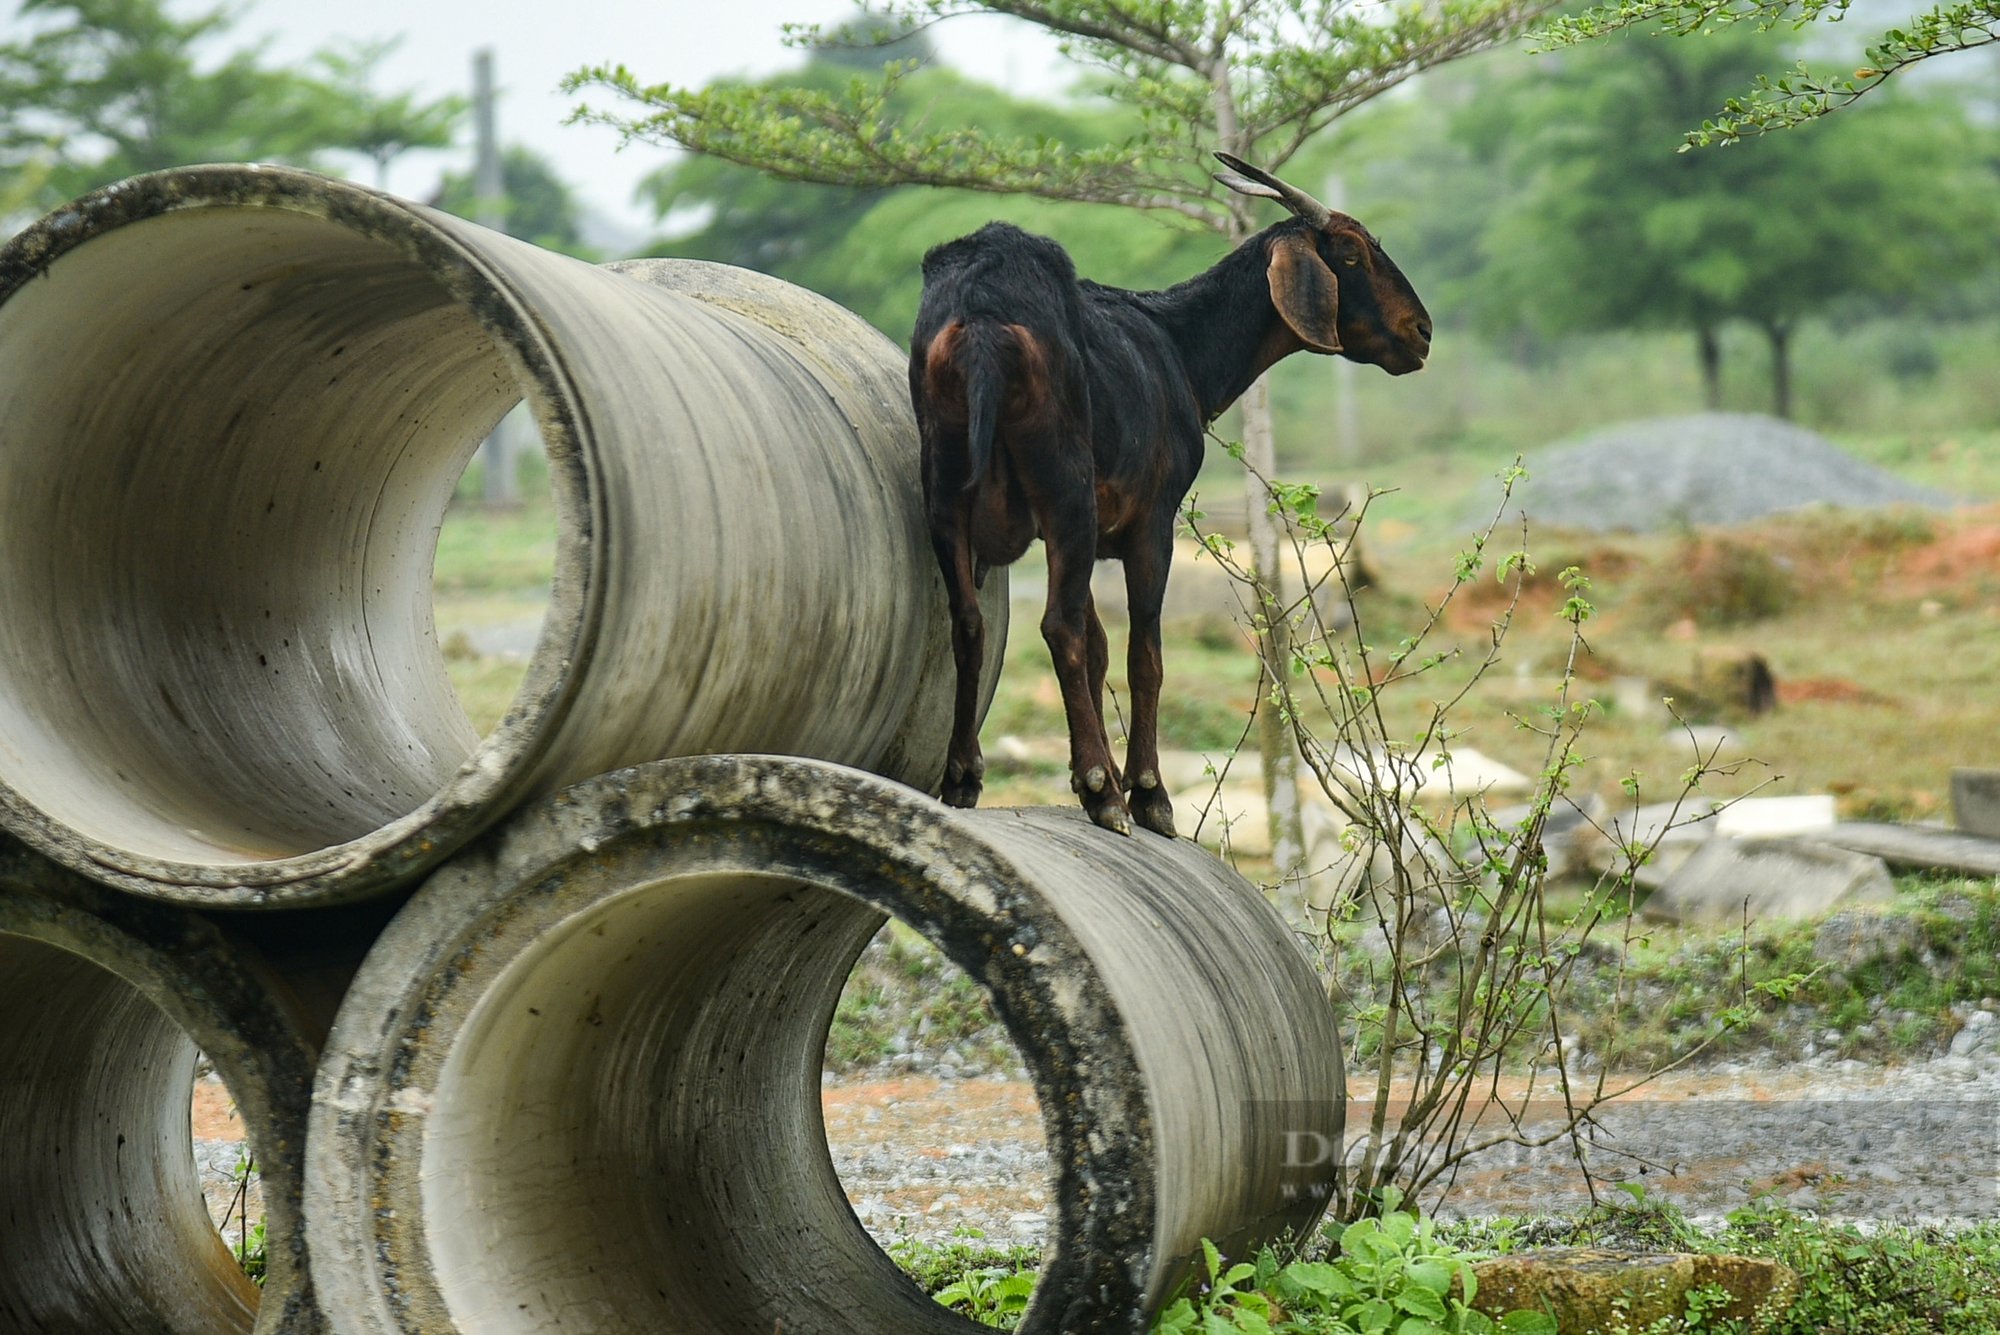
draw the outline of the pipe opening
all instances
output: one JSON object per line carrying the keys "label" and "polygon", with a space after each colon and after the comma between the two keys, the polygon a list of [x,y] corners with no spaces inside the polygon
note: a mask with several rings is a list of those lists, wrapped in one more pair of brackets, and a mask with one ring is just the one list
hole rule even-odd
{"label": "pipe opening", "polygon": [[10,1017],[0,1042],[0,1194],[0,1335],[181,1335],[227,1335],[253,1330],[260,1294],[223,1241],[205,1205],[193,1147],[190,1111],[198,1055],[195,1042],[133,984],[88,959],[34,938],[0,933],[0,1014]]}
{"label": "pipe opening", "polygon": [[277,208],[187,208],[129,221],[65,251],[9,295],[0,329],[0,508],[13,517],[0,538],[0,736],[0,779],[47,816],[111,848],[166,862],[239,865],[300,855],[361,837],[414,811],[448,782],[480,741],[447,671],[433,618],[432,570],[441,519],[473,449],[524,391],[511,362],[470,305],[453,297],[424,263],[364,227]]}
{"label": "pipe opening", "polygon": [[201,1192],[210,1219],[229,1252],[252,1281],[260,1284],[265,1273],[268,1250],[262,1173],[233,1093],[205,1055],[198,1054],[192,1086],[189,1116],[191,1141]]}
{"label": "pipe opening", "polygon": [[429,1277],[457,1329],[502,1335],[555,1333],[582,1310],[603,1330],[695,1329],[765,1335],[774,1328],[842,1332],[978,1330],[930,1300],[859,1225],[834,1168],[821,1115],[821,1063],[829,1022],[856,955],[883,920],[874,909],[834,892],[767,875],[698,871],[630,889],[539,931],[479,993],[430,1091],[420,1177]]}
{"label": "pipe opening", "polygon": [[550,608],[559,531],[547,457],[537,446],[532,414],[517,402],[463,471],[442,518],[432,575],[432,607],[437,636],[451,683],[474,729],[483,737],[491,732],[520,693]]}
{"label": "pipe opening", "polygon": [[911,928],[893,919],[868,944],[843,988],[831,1028],[822,1080],[822,1112],[837,1173],[858,1217],[878,1244],[924,1284],[936,1278],[926,1260],[944,1250],[1005,1264],[1019,1258],[1037,1259],[1047,1247],[1054,1193],[1039,1104],[1022,1059],[979,984]]}

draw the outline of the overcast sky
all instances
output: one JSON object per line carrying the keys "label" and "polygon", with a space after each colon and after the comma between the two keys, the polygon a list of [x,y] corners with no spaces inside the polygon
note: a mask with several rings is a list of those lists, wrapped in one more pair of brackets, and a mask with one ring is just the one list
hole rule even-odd
{"label": "overcast sky", "polygon": [[[662,151],[640,144],[619,153],[616,134],[606,129],[562,124],[574,101],[556,90],[561,77],[581,65],[621,61],[645,81],[697,86],[724,74],[769,74],[800,63],[803,57],[780,42],[785,22],[838,23],[854,11],[850,0],[248,0],[231,37],[235,45],[268,36],[272,61],[290,64],[333,42],[401,37],[402,43],[383,65],[377,89],[388,92],[413,87],[430,96],[469,91],[473,50],[492,47],[502,98],[499,109],[501,140],[525,144],[545,154],[590,207],[637,236],[651,231],[651,213],[631,201],[636,182],[664,160]],[[932,33],[946,60],[973,75],[1016,88],[1048,92],[1061,85],[1052,43],[1012,20],[971,16],[941,25]],[[392,168],[390,189],[417,196],[428,194],[442,171],[469,165],[469,142],[455,154],[411,154]],[[215,0],[169,0],[176,13],[191,14],[211,8]]]}

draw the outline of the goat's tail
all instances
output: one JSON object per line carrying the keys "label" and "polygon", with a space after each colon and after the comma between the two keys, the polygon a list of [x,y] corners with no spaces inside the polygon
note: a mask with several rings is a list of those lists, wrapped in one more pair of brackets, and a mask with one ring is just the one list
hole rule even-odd
{"label": "goat's tail", "polygon": [[976,319],[953,321],[935,336],[926,350],[925,394],[949,417],[956,418],[961,404],[966,424],[966,491],[978,485],[993,459],[1002,412],[1018,413],[1036,400],[1035,385],[1014,382],[1025,375],[1030,381],[1041,362],[1033,335],[1023,326]]}
{"label": "goat's tail", "polygon": [[1009,352],[1015,350],[1014,328],[983,321],[966,325],[960,344],[960,368],[964,378],[967,415],[967,453],[968,475],[964,489],[969,490],[977,486],[991,462],[1001,405],[1006,393]]}

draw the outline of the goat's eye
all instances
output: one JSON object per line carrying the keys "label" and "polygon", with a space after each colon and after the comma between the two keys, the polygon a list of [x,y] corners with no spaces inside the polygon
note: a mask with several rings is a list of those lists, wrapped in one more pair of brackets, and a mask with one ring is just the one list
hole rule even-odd
{"label": "goat's eye", "polygon": [[1343,262],[1348,267],[1358,267],[1361,261],[1359,255],[1348,255]]}

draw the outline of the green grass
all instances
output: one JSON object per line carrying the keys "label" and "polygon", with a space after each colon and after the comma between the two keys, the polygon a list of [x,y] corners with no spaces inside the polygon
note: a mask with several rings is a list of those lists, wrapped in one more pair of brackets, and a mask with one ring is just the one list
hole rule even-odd
{"label": "green grass", "polygon": [[891,921],[864,952],[840,997],[829,1034],[825,1063],[837,1071],[869,1066],[893,1054],[900,1038],[903,1051],[948,1046],[964,1047],[972,1059],[990,1067],[1009,1069],[1017,1062],[1013,1047],[994,1013],[984,990],[916,931],[900,921]]}
{"label": "green grass", "polygon": [[[1622,967],[1617,960],[1628,926],[1613,915],[1593,938],[1597,944],[1573,972],[1565,993],[1565,1031],[1611,1069],[1644,1070],[1675,1060],[1712,1038],[1707,1055],[1720,1058],[1767,1050],[1788,1058],[1807,1041],[1833,1056],[1885,1063],[1936,1056],[1960,1026],[1953,1007],[2000,1005],[2000,882],[1906,875],[1898,880],[1898,903],[1879,913],[1862,915],[1857,930],[1869,946],[1853,952],[1817,951],[1823,922],[1782,922],[1754,925],[1748,935],[1634,920]],[[1800,980],[1784,1000],[1749,996],[1743,1024],[1718,1038],[1717,1012],[1746,1000],[1746,992],[1781,978]],[[1426,979],[1436,1008],[1453,996],[1456,960],[1448,951],[1434,960]],[[1350,950],[1341,990],[1356,1000],[1373,994],[1364,956]],[[1552,921],[1565,910],[1560,894],[1547,907]],[[1362,1058],[1372,1055],[1366,1029],[1359,1035]]]}
{"label": "green grass", "polygon": [[[1439,1226],[1420,1260],[1379,1249],[1368,1278],[1391,1291],[1443,1258],[1450,1269],[1485,1258],[1557,1247],[1598,1247],[1647,1253],[1670,1252],[1761,1257],[1784,1263],[1800,1275],[1800,1290],[1788,1311],[1751,1323],[1720,1320],[1711,1315],[1668,1321],[1632,1335],[1986,1335],[2000,1328],[2000,1223],[1957,1229],[1891,1224],[1862,1227],[1805,1216],[1759,1199],[1713,1226],[1697,1226],[1671,1204],[1635,1187],[1581,1213],[1532,1219],[1498,1218]],[[1328,1261],[1351,1276],[1356,1260],[1342,1254],[1340,1231],[1329,1230],[1301,1248],[1274,1250],[1241,1265],[1233,1284],[1193,1288],[1190,1303],[1171,1310],[1155,1331],[1190,1329],[1227,1333],[1280,1328],[1304,1335],[1343,1335],[1355,1327],[1315,1319],[1309,1309],[1289,1302],[1281,1267],[1303,1262],[1292,1274],[1331,1284]],[[905,1240],[892,1245],[891,1254],[923,1289],[966,1310],[966,1290],[1033,1274],[1040,1260],[1031,1249],[994,1247],[973,1235],[934,1245]],[[996,1328],[1012,1328],[1019,1313],[990,1306],[967,1313]],[[1192,1328],[1182,1324],[1190,1307],[1203,1314]]]}

